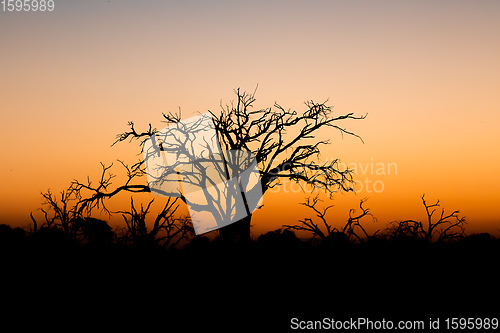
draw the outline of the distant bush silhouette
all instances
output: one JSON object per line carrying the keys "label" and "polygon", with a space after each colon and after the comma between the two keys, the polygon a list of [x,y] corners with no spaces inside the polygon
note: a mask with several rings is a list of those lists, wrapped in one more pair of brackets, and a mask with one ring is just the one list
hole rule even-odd
{"label": "distant bush silhouette", "polygon": [[292,247],[296,246],[300,244],[300,240],[299,240],[294,232],[288,229],[277,229],[277,230],[267,232],[267,233],[263,234],[258,237],[258,243],[264,246],[277,247]]}
{"label": "distant bush silhouette", "polygon": [[110,227],[106,221],[90,217],[78,219],[74,222],[79,233],[83,239],[87,242],[92,245],[100,245],[111,244],[114,240],[114,233],[111,226]]}

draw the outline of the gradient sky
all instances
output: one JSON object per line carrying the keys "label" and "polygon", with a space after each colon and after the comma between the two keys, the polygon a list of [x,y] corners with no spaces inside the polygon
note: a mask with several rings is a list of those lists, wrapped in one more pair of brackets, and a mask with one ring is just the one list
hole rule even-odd
{"label": "gradient sky", "polygon": [[[379,193],[362,190],[355,194],[336,194],[331,218],[335,225],[346,220],[350,208],[355,208],[360,199],[368,197],[366,205],[379,220],[372,228],[384,228],[387,222],[399,219],[420,219],[424,217],[420,197],[425,192],[430,203],[439,199],[448,211],[458,209],[469,221],[469,232],[500,232],[500,219],[495,209],[499,197],[500,175],[500,158],[498,154],[500,106],[500,6],[497,1],[93,1],[55,1],[55,11],[48,13],[0,13],[0,137],[2,162],[0,166],[0,223],[29,225],[29,212],[41,207],[40,190],[61,191],[73,178],[98,177],[101,161],[108,164],[119,159],[133,162],[140,157],[135,143],[109,147],[117,134],[127,129],[127,121],[133,120],[139,130],[151,123],[161,129],[161,113],[182,109],[184,117],[208,110],[218,110],[221,98],[225,103],[234,98],[233,88],[253,91],[258,83],[256,108],[268,107],[276,101],[284,107],[304,111],[304,100],[329,101],[337,113],[369,114],[365,120],[344,122],[342,126],[362,136],[364,142],[329,131],[320,132],[320,138],[330,138],[333,142],[321,155],[322,160],[338,159],[361,166],[397,164],[397,174],[381,175],[359,172],[357,179],[383,182],[383,190]],[[307,194],[283,191],[265,194],[263,207],[253,220],[255,234],[278,228],[283,224],[293,224],[310,213],[303,208],[294,208]],[[125,195],[121,202],[128,208],[129,195]]]}

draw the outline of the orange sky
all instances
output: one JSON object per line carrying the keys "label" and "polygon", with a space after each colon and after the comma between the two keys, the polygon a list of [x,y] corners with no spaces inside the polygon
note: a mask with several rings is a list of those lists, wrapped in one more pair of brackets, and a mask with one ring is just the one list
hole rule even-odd
{"label": "orange sky", "polygon": [[[430,203],[439,199],[447,210],[459,209],[469,220],[469,231],[499,232],[500,219],[494,209],[498,196],[500,160],[498,156],[500,100],[500,3],[496,1],[286,1],[243,2],[225,1],[195,1],[178,3],[155,1],[56,1],[55,11],[48,13],[0,13],[0,133],[2,162],[0,166],[0,223],[29,224],[29,212],[41,207],[40,192],[50,188],[55,192],[64,189],[73,178],[96,177],[100,171],[99,161],[109,164],[119,158],[132,162],[139,158],[136,144],[126,144],[110,147],[116,134],[127,129],[126,122],[133,119],[138,128],[145,128],[149,122],[160,129],[161,113],[182,108],[185,117],[210,109],[217,110],[220,100],[229,101],[234,97],[232,90],[238,87],[251,91],[258,85],[256,107],[267,107],[278,101],[282,106],[302,111],[304,100],[329,101],[338,113],[369,114],[365,120],[344,122],[344,126],[362,136],[365,143],[328,131],[320,133],[322,138],[331,138],[333,144],[323,151],[322,160],[340,158],[345,164],[354,163],[364,169],[367,163],[397,164],[397,175],[372,175],[370,168],[358,175],[357,180],[383,183],[383,191],[336,195],[331,217],[341,223],[362,198],[369,197],[366,205],[379,220],[377,227],[384,228],[387,222],[397,219],[421,219],[424,212],[419,197],[425,192]],[[295,222],[309,213],[296,205],[305,195],[283,191],[264,195],[264,207],[254,218],[254,235]]]}

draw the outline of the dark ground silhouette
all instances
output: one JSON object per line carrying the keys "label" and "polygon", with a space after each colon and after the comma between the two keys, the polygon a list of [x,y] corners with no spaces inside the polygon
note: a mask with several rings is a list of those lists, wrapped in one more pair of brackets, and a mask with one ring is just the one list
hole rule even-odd
{"label": "dark ground silhouette", "polygon": [[[363,243],[351,242],[340,234],[315,243],[298,239],[292,231],[282,229],[266,233],[251,242],[239,243],[196,237],[182,249],[166,249],[154,243],[120,244],[92,235],[96,241],[78,242],[56,229],[42,229],[30,234],[21,229],[0,224],[0,246],[2,259],[3,301],[8,307],[3,316],[4,320],[15,318],[30,326],[67,329],[76,327],[101,328],[106,324],[115,331],[118,327],[163,328],[180,327],[192,332],[195,328],[231,328],[235,331],[290,331],[290,319],[296,317],[312,320],[326,317],[345,318],[366,316],[371,319],[415,319],[428,321],[430,317],[484,317],[499,314],[499,283],[498,264],[500,241],[488,234],[471,235],[447,244],[430,244],[419,239],[375,238]],[[104,232],[109,233],[108,229],[96,222]]]}

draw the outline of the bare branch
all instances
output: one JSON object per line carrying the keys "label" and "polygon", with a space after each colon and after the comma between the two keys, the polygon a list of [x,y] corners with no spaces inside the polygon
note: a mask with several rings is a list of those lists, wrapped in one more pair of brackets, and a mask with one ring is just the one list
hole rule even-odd
{"label": "bare branch", "polygon": [[130,121],[129,120],[128,125],[130,128],[130,130],[123,133],[116,135],[116,139],[112,145],[113,146],[117,143],[129,139],[129,143],[130,142],[135,139],[143,139],[140,143],[141,147],[143,145],[144,141],[148,139],[152,135],[156,133],[156,129],[152,128],[151,124],[149,124],[149,127],[147,131],[139,133],[135,130],[134,123],[135,122]]}
{"label": "bare branch", "polygon": [[[364,208],[363,205],[366,199],[361,200],[359,206],[362,212],[354,216],[356,210],[352,209],[349,212],[349,218],[343,228],[339,230],[327,222],[326,215],[327,211],[334,206],[332,205],[320,210],[317,205],[320,200],[318,196],[306,198],[306,202],[301,204],[311,209],[315,212],[317,217],[323,222],[323,228],[319,227],[311,218],[307,218],[298,221],[301,223],[297,225],[284,225],[284,228],[299,231],[304,231],[312,233],[313,238],[317,236],[324,240],[337,234],[341,234],[345,235],[346,239],[350,239],[353,237],[359,241],[362,242],[376,235],[379,231],[378,229],[373,235],[369,235],[365,228],[361,224],[361,219],[366,216],[372,216],[368,209]],[[362,231],[362,235],[359,235],[358,229]]]}

